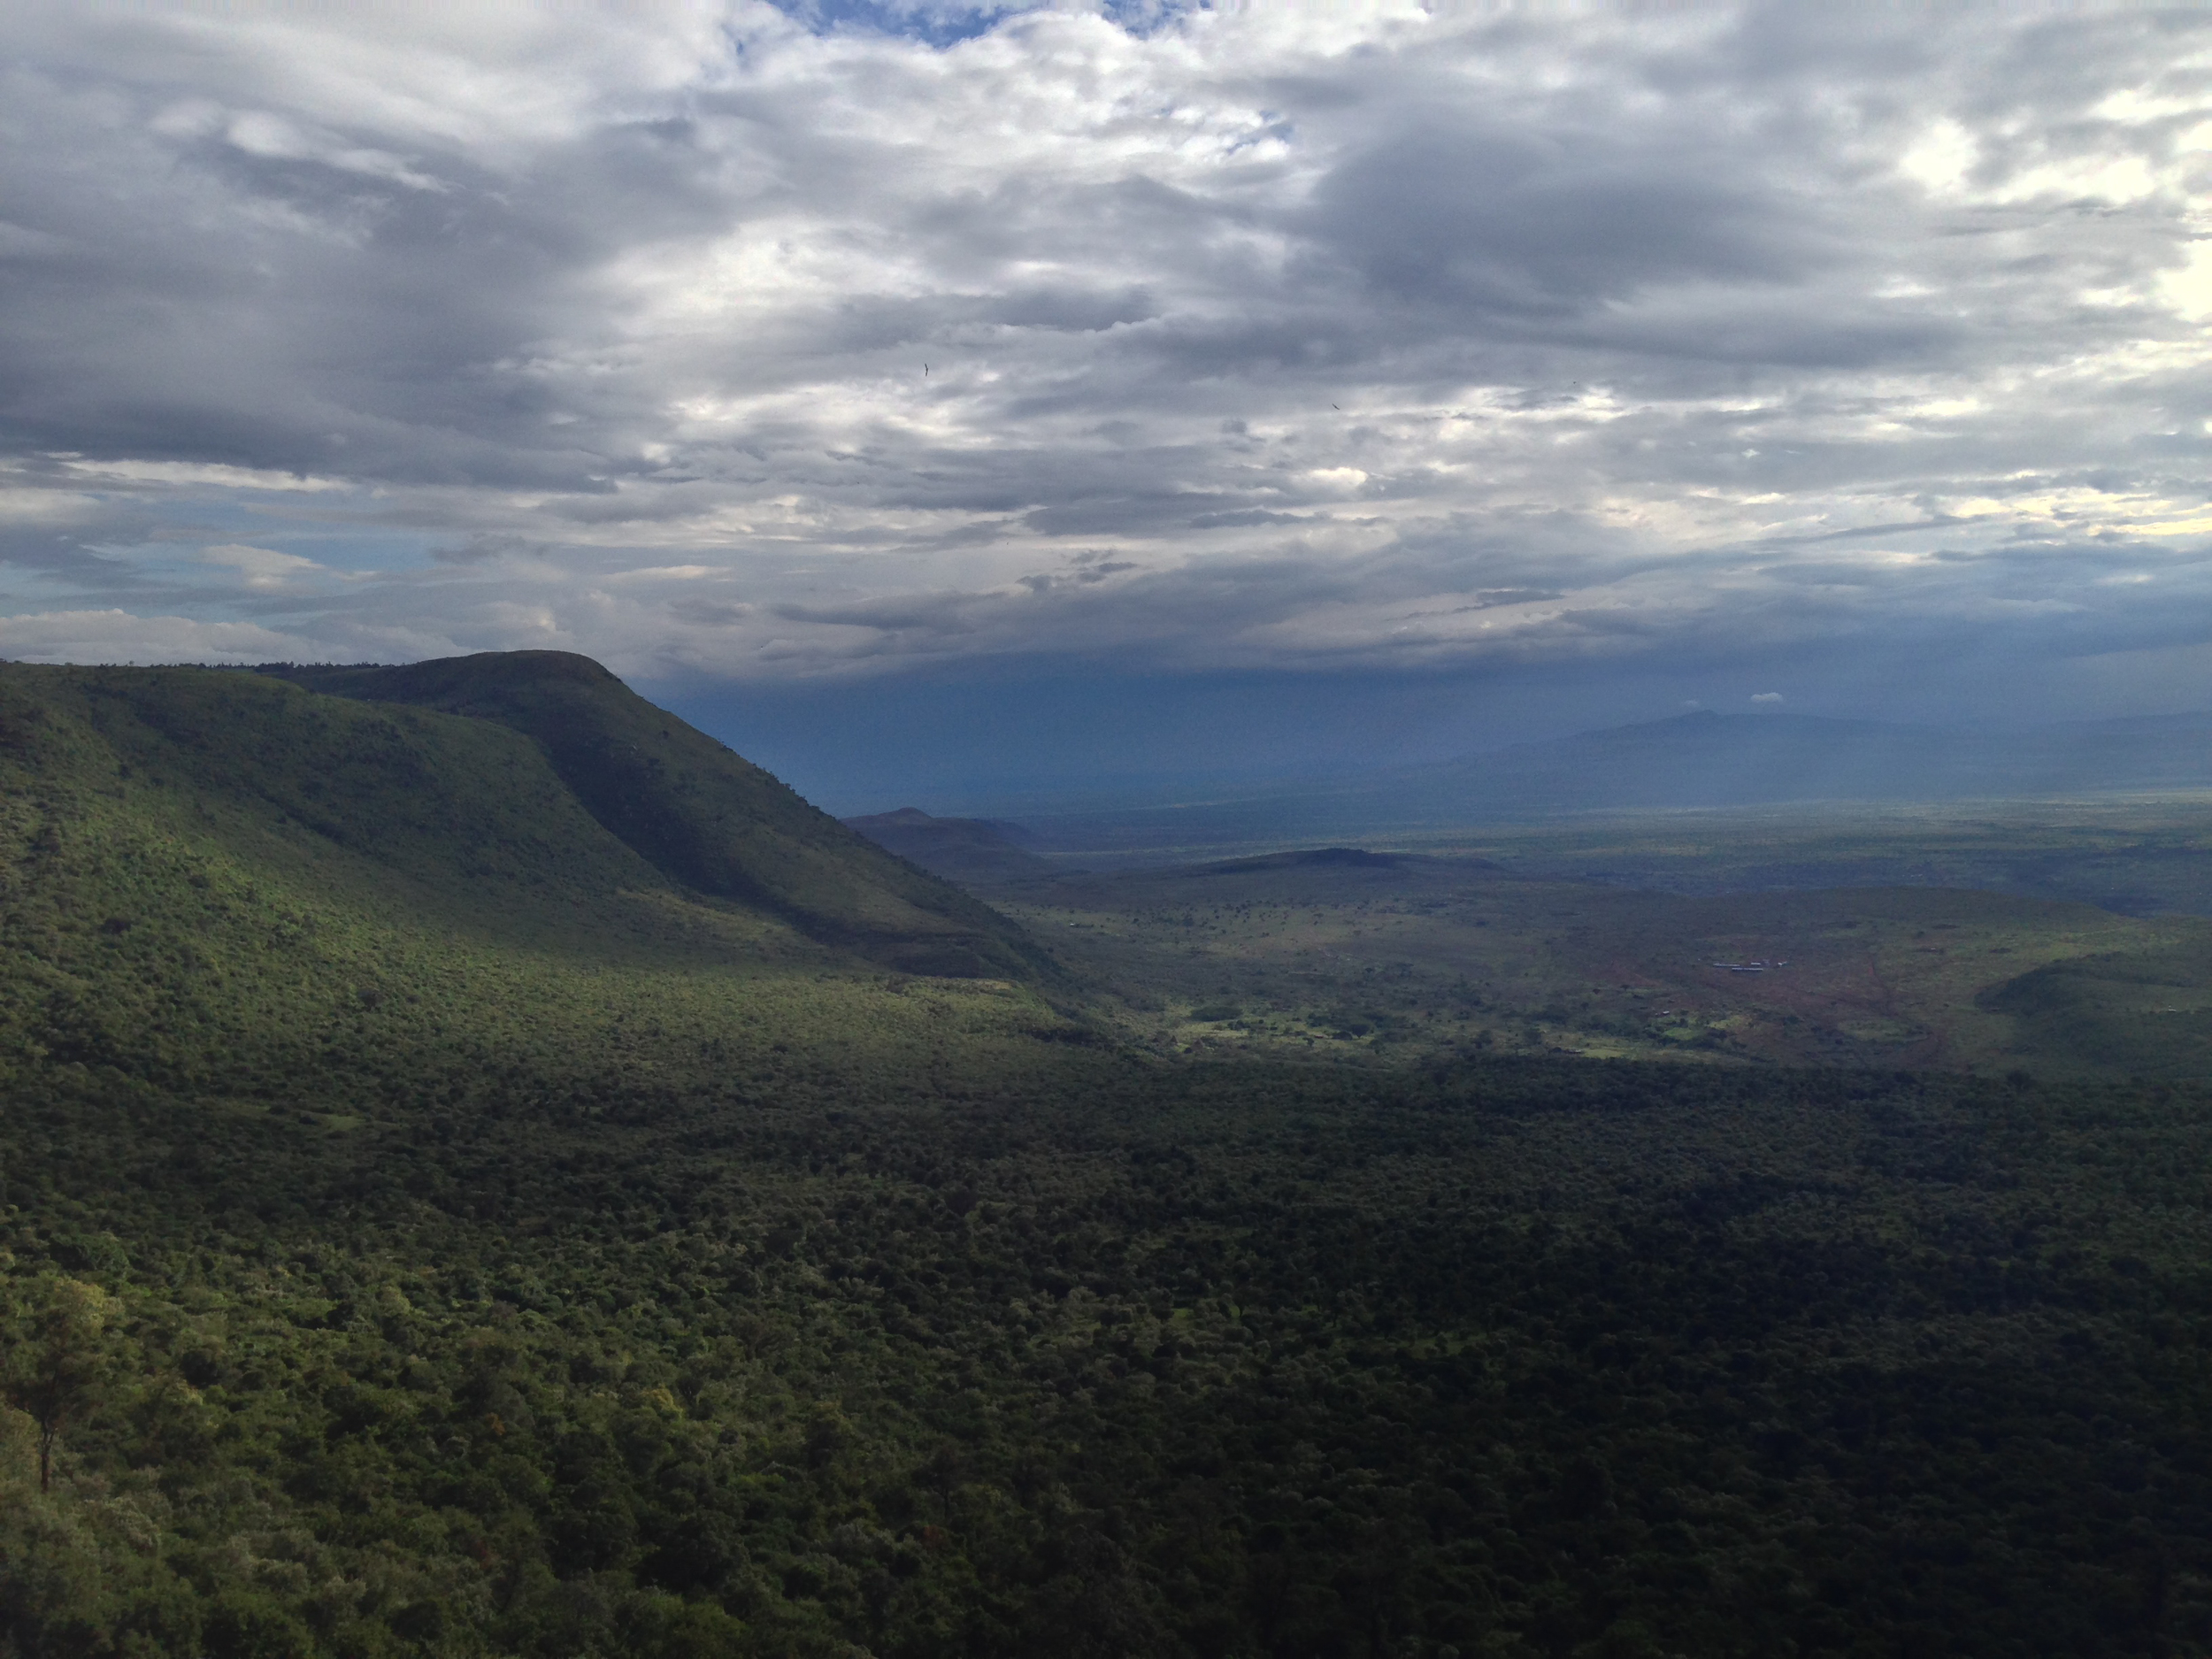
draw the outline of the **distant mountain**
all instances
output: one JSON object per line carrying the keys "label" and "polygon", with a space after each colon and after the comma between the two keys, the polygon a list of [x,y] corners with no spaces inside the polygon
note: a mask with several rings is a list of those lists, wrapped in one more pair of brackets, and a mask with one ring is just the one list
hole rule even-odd
{"label": "distant mountain", "polygon": [[[1408,862],[1402,856],[1375,853],[1356,848],[1331,847],[1275,853],[1192,866],[1187,873],[1199,877],[1321,868],[1341,869],[1395,870]],[[1485,860],[1463,860],[1462,868],[1494,868]]]}
{"label": "distant mountain", "polygon": [[1354,839],[1587,811],[1727,807],[1818,801],[1909,802],[2052,796],[2212,788],[2212,713],[2004,728],[1905,725],[1779,713],[1735,714],[1700,711],[1661,720],[1607,728],[1418,765],[1113,809],[1033,810],[1023,815],[1043,847],[1110,860],[1201,859],[1208,849]]}
{"label": "distant mountain", "polygon": [[1664,720],[1589,732],[1372,778],[1346,793],[1429,812],[1502,814],[1610,808],[1720,806],[1826,799],[1912,801],[2212,786],[2212,714],[2008,729],[1910,726],[1778,713],[1732,715],[1700,711]]}
{"label": "distant mountain", "polygon": [[1055,866],[1023,846],[1034,838],[1020,826],[999,820],[934,817],[913,807],[905,807],[889,812],[847,818],[841,822],[895,854],[933,873],[953,880],[996,880],[1050,873]]}

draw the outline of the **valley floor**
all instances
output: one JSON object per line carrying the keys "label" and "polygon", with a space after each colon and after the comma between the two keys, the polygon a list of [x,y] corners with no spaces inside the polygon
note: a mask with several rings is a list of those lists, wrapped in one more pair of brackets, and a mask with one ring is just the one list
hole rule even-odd
{"label": "valley floor", "polygon": [[1964,815],[1911,810],[1821,817],[1797,813],[1652,815],[1371,849],[1261,853],[1194,864],[972,881],[1109,993],[1118,1029],[1159,1052],[1258,1051],[1358,1060],[1494,1051],[2121,1077],[2212,1075],[2212,821],[2200,803],[2164,802]]}

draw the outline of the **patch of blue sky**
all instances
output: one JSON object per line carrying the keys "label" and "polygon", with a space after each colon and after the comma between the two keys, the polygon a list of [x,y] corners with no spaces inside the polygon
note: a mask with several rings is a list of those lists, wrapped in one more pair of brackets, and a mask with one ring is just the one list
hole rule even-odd
{"label": "patch of blue sky", "polygon": [[88,549],[76,568],[66,572],[11,568],[0,576],[0,617],[21,612],[71,609],[86,604],[89,600],[119,603],[124,601],[111,596],[128,592],[134,595],[148,585],[122,557],[109,549]]}
{"label": "patch of blue sky", "polygon": [[[818,33],[857,31],[913,40],[935,48],[944,48],[985,35],[1008,19],[1053,8],[1029,3],[974,4],[968,0],[776,0],[780,9]],[[1149,35],[1187,12],[1204,9],[1204,0],[1102,0],[1095,11],[1135,35]]]}
{"label": "patch of blue sky", "polygon": [[[234,585],[242,577],[261,591],[426,568],[439,562],[437,550],[457,540],[455,535],[378,522],[378,503],[368,493],[348,490],[317,495],[309,505],[291,491],[234,488],[196,491],[161,501],[159,526],[145,540],[98,538],[85,549],[94,557],[83,566],[57,572],[60,584],[84,597],[102,596],[105,583],[125,570],[133,586],[152,580],[189,588]],[[101,493],[118,518],[129,518],[142,503],[134,493]]]}

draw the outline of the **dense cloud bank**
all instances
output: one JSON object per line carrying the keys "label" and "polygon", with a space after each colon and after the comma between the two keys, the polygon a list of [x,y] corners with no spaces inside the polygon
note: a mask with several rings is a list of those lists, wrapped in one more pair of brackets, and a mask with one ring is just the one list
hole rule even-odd
{"label": "dense cloud bank", "polygon": [[0,655],[53,658],[389,658],[521,645],[581,649],[645,679],[752,681],[930,668],[1020,654],[1110,659],[1123,671],[1668,666],[1817,657],[1845,702],[1855,655],[1893,691],[1901,662],[1924,664],[1930,696],[2023,681],[2029,663],[2107,707],[2196,703],[2209,637],[2212,20],[2185,12],[1915,12],[1871,19],[1793,6],[1648,16],[1411,6],[1008,12],[634,4],[618,8],[13,8],[1,24]]}

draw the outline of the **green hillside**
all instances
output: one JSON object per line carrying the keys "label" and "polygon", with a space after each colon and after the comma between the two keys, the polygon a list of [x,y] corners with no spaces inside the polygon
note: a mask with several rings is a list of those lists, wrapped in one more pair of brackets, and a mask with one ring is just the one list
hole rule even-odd
{"label": "green hillside", "polygon": [[630,690],[600,664],[573,654],[527,650],[365,669],[290,667],[268,671],[321,694],[429,709],[503,725],[532,739],[560,779],[602,826],[667,876],[697,891],[773,913],[812,937],[918,973],[1032,975],[1047,965],[1041,954],[987,906],[894,856],[808,803],[771,775]]}
{"label": "green hillside", "polygon": [[[1410,1659],[2202,1653],[2212,1646],[2212,1098],[2204,1087],[1632,1063],[1377,1044],[1359,1064],[1148,1056],[1109,1042],[1011,927],[847,833],[570,657],[349,672],[331,696],[268,672],[0,667],[0,1659]],[[910,972],[905,951],[953,951],[959,975]],[[2076,1007],[2068,984],[2014,992]]]}
{"label": "green hillside", "polygon": [[[0,1027],[12,1055],[109,1067],[167,1089],[233,1100],[298,1102],[351,1117],[430,1087],[465,1093],[524,1072],[583,1079],[625,1067],[651,1033],[651,1066],[683,1087],[719,1084],[750,1055],[793,1042],[899,1065],[950,1038],[937,1009],[961,1006],[955,1030],[1058,1030],[1060,1018],[1010,979],[890,979],[862,956],[974,974],[989,956],[1014,974],[1038,958],[1012,929],[974,902],[883,855],[716,748],[721,764],[780,810],[780,822],[756,839],[780,859],[760,881],[787,878],[772,902],[698,891],[607,830],[530,738],[494,721],[317,695],[270,677],[202,670],[92,670],[0,667]],[[787,896],[803,878],[828,888],[848,865],[844,924]]]}

